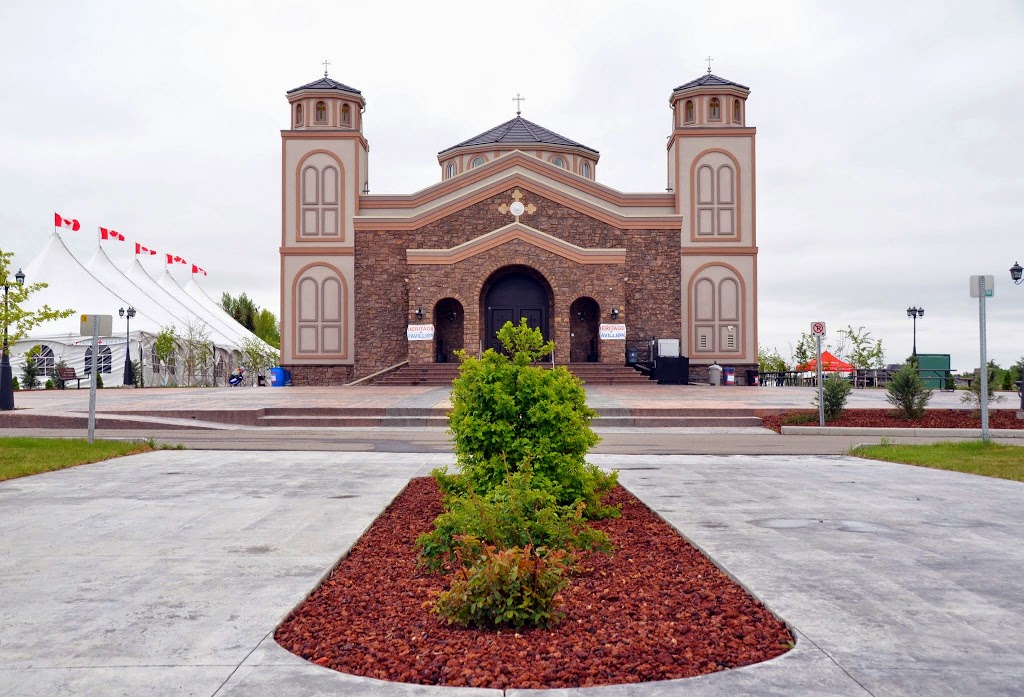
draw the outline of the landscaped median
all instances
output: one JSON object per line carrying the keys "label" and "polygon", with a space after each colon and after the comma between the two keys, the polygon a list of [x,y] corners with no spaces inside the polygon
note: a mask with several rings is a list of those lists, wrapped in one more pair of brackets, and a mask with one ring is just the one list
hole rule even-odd
{"label": "landscaped median", "polygon": [[[764,426],[784,435],[860,435],[879,436],[892,435],[972,438],[981,436],[981,420],[977,412],[969,409],[930,409],[918,418],[904,418],[891,409],[844,409],[837,418],[826,421],[824,428],[818,426],[818,414],[816,410],[796,410],[772,414],[760,414]],[[1024,419],[1019,419],[1017,409],[992,409],[989,414],[990,436],[1004,438],[1024,438]]]}
{"label": "landscaped median", "polygon": [[1024,481],[1024,447],[978,441],[948,442],[920,445],[909,445],[885,443],[878,445],[862,445],[851,449],[850,454],[858,457],[927,467],[1020,481]]}
{"label": "landscaped median", "polygon": [[85,439],[18,438],[0,438],[0,481],[96,462],[122,456],[146,452],[156,449],[152,441],[119,441],[99,440],[90,445]]}

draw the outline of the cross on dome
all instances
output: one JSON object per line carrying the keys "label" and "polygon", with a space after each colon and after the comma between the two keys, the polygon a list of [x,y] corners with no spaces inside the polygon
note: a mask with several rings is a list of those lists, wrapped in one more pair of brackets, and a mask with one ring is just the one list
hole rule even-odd
{"label": "cross on dome", "polygon": [[711,74],[711,63],[714,59],[710,56],[708,56],[705,60],[708,62],[708,66],[707,71],[708,74]]}
{"label": "cross on dome", "polygon": [[516,96],[511,100],[517,102],[517,109],[516,114],[518,117],[521,113],[521,102],[526,100],[526,98],[519,96],[521,95],[517,92]]}
{"label": "cross on dome", "polygon": [[323,61],[324,69],[325,67],[324,73],[324,77],[328,77],[328,67],[331,63],[327,60],[325,58],[325,61]]}

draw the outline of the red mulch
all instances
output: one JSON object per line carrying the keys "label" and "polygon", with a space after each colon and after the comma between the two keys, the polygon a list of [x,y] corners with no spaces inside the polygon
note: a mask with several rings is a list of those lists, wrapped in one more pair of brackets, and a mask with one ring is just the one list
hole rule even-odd
{"label": "red mulch", "polygon": [[[826,426],[851,427],[905,428],[981,428],[981,418],[971,410],[943,409],[927,410],[921,418],[909,420],[898,415],[895,411],[884,409],[845,409],[839,419],[826,422]],[[766,427],[781,433],[781,425],[817,426],[817,410],[794,410],[785,414],[760,417]],[[995,429],[1024,429],[1024,421],[1016,419],[1016,409],[989,409],[989,427]],[[810,423],[788,423],[785,419],[798,414],[811,414],[816,418]]]}
{"label": "red mulch", "polygon": [[564,592],[566,620],[552,629],[486,631],[449,626],[422,606],[435,590],[447,588],[446,577],[417,570],[413,542],[441,511],[440,495],[432,478],[416,479],[377,520],[326,582],[292,613],[276,632],[276,642],[298,655],[338,671],[385,680],[419,684],[505,688],[560,688],[651,681],[693,676],[767,660],[786,652],[793,638],[782,622],[721,572],[671,528],[620,486],[609,495],[608,502],[622,504],[622,518],[595,523],[607,532],[618,549],[614,555],[585,555],[570,588]]}

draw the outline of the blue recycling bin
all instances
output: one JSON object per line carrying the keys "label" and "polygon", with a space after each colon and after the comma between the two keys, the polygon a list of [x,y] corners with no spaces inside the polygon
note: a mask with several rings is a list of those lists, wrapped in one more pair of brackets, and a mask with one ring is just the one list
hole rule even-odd
{"label": "blue recycling bin", "polygon": [[722,372],[723,381],[723,385],[735,385],[735,367],[723,367]]}
{"label": "blue recycling bin", "polygon": [[291,385],[290,372],[281,367],[274,367],[270,369],[271,375],[271,387],[279,387],[287,386]]}

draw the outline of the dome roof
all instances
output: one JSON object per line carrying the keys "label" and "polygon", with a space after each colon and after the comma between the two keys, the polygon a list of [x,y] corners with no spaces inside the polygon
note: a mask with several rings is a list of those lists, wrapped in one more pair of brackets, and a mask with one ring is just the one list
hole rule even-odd
{"label": "dome roof", "polygon": [[552,145],[573,148],[580,148],[596,155],[598,151],[553,132],[517,115],[516,117],[476,136],[439,152],[439,156],[443,154],[460,148],[487,145],[521,145],[531,147],[535,147],[539,145]]}
{"label": "dome roof", "polygon": [[744,90],[749,91],[748,87],[717,76],[709,72],[694,80],[688,82],[675,88],[673,91],[677,91],[700,87],[735,87]]}
{"label": "dome roof", "polygon": [[359,90],[339,82],[328,77],[324,76],[315,81],[287,91],[288,95],[303,90],[335,90],[347,92],[354,94],[361,95]]}

